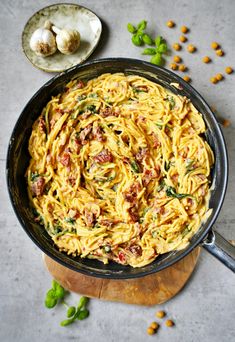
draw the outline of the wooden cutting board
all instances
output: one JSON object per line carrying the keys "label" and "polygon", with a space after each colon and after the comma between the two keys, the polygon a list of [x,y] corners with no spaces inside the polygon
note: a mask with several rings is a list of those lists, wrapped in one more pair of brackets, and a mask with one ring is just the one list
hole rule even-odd
{"label": "wooden cutting board", "polygon": [[136,279],[120,280],[114,280],[104,279],[87,276],[71,270],[61,265],[46,255],[44,255],[45,264],[52,277],[58,281],[63,287],[70,291],[78,293],[89,297],[98,298],[104,300],[121,302],[130,304],[147,305],[153,305],[160,304],[165,302],[177,294],[187,282],[195,267],[200,253],[200,248],[196,248],[187,256],[173,265],[163,270],[151,275]]}

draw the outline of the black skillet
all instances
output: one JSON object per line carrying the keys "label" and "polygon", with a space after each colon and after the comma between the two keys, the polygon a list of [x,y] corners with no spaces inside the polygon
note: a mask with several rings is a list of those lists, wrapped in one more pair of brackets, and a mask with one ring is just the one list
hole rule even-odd
{"label": "black skillet", "polygon": [[[23,110],[14,128],[9,145],[6,169],[8,188],[11,201],[16,214],[23,228],[36,245],[45,253],[59,263],[74,270],[91,276],[115,279],[123,279],[141,277],[156,272],[173,264],[191,252],[196,246],[201,245],[216,257],[228,267],[235,272],[235,248],[217,232],[213,231],[212,227],[220,211],[225,195],[228,177],[228,161],[226,148],[222,132],[216,119],[209,106],[194,88],[170,71],[143,61],[124,58],[109,58],[94,61],[72,68],[54,77],[43,86],[39,90],[31,99]],[[35,223],[33,214],[30,208],[26,187],[26,181],[24,175],[29,161],[28,142],[33,123],[40,114],[42,109],[52,96],[61,92],[68,81],[74,78],[88,80],[96,77],[104,73],[124,72],[126,74],[137,74],[160,84],[175,93],[187,96],[202,114],[207,126],[205,137],[215,153],[215,165],[212,171],[212,178],[213,188],[209,207],[213,209],[212,214],[193,237],[189,245],[183,250],[175,251],[159,256],[155,261],[148,265],[140,268],[134,268],[111,262],[107,265],[95,260],[84,259],[71,257],[59,251],[43,227]],[[176,89],[171,83],[179,83],[181,90]]]}

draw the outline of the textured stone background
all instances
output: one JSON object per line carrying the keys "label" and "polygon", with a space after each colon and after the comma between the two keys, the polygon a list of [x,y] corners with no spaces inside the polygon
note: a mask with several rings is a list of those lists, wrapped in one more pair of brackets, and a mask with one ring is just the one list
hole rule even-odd
{"label": "textured stone background", "polygon": [[[51,280],[43,265],[40,250],[36,248],[20,227],[10,205],[5,182],[5,163],[8,140],[14,124],[22,109],[34,92],[52,76],[36,69],[28,62],[21,50],[21,33],[27,19],[37,10],[54,2],[27,0],[20,1],[0,0],[0,39],[1,53],[0,76],[0,111],[1,119],[0,148],[0,187],[1,191],[0,214],[0,263],[1,267],[0,286],[0,341],[74,341],[130,341],[141,342],[147,339],[178,342],[201,341],[208,342],[232,341],[235,334],[235,298],[234,275],[215,259],[203,251],[194,274],[184,290],[176,297],[162,306],[176,322],[176,327],[172,329],[161,328],[158,335],[154,337],[146,337],[146,328],[154,318],[157,307],[147,308],[92,300],[90,304],[91,318],[67,328],[60,328],[59,323],[64,317],[64,308],[57,308],[51,311],[44,308],[43,299]],[[151,1],[138,0],[132,1],[85,0],[79,3],[88,7],[98,14],[104,20],[104,34],[101,44],[91,58],[118,56],[141,58],[140,49],[130,44],[130,36],[126,29],[126,22],[137,22],[145,17],[149,22],[149,30],[153,33],[162,34],[172,44],[179,37],[179,29],[170,30],[164,25],[168,19],[172,19],[180,25],[185,24],[191,28],[190,39],[198,48],[198,52],[193,55],[182,52],[185,62],[190,68],[193,84],[211,105],[215,107],[220,115],[232,120],[232,125],[224,131],[230,158],[230,177],[226,200],[215,227],[228,239],[235,239],[235,212],[234,208],[235,198],[235,157],[234,153],[235,119],[234,87],[235,74],[226,78],[226,80],[216,85],[210,84],[209,78],[235,61],[234,19],[235,15],[235,0],[201,0],[193,1],[179,0],[169,1],[165,0]],[[213,58],[214,62],[210,65],[206,65],[201,62],[201,56],[208,54],[215,57],[209,46],[212,40],[220,41],[226,53],[224,58]],[[78,296],[72,295],[69,300],[72,304],[77,301]]]}

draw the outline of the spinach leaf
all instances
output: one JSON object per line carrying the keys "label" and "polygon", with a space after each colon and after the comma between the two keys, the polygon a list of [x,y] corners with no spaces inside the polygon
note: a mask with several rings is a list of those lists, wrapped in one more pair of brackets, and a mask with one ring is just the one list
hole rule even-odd
{"label": "spinach leaf", "polygon": [[194,166],[193,163],[194,165],[194,160],[188,159],[186,161],[187,165],[186,166],[186,170],[185,175],[189,173],[189,172],[194,170]]}
{"label": "spinach leaf", "polygon": [[168,172],[169,168],[170,169],[171,164],[170,160],[169,162],[165,161],[164,166],[166,172]]}
{"label": "spinach leaf", "polygon": [[166,194],[169,198],[170,197],[181,199],[187,197],[191,196],[188,194],[178,194],[176,193],[176,189],[170,186],[169,185],[166,189]]}
{"label": "spinach leaf", "polygon": [[86,105],[86,110],[88,110],[92,112],[96,112],[96,106],[94,105],[88,105],[87,107]]}
{"label": "spinach leaf", "polygon": [[67,217],[69,218],[65,218],[64,221],[71,224],[74,224],[76,220],[73,218]]}
{"label": "spinach leaf", "polygon": [[39,176],[38,172],[34,172],[36,173],[31,173],[31,174],[30,178],[33,183]]}
{"label": "spinach leaf", "polygon": [[165,181],[166,180],[162,179],[159,184],[157,188],[157,190],[158,192],[162,190],[165,186]]}
{"label": "spinach leaf", "polygon": [[137,162],[133,160],[133,161],[130,162],[130,165],[132,169],[135,173],[139,173],[140,171],[140,170],[139,166]]}
{"label": "spinach leaf", "polygon": [[175,106],[175,101],[173,96],[170,96],[168,95],[166,100],[169,101],[170,109],[171,111]]}
{"label": "spinach leaf", "polygon": [[191,227],[190,229],[188,225],[186,225],[186,226],[182,232],[181,233],[181,234],[183,238],[191,231]]}
{"label": "spinach leaf", "polygon": [[77,99],[78,102],[86,99],[87,97],[87,96],[83,94],[83,95],[78,96]]}

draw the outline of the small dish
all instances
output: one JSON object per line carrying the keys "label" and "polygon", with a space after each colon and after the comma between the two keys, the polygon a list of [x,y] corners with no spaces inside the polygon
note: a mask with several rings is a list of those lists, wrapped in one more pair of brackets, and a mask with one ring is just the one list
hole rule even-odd
{"label": "small dish", "polygon": [[[22,45],[25,55],[34,66],[47,72],[61,72],[73,66],[81,63],[89,57],[95,49],[100,39],[102,28],[101,20],[91,11],[85,7],[74,4],[54,4],[37,11],[28,21],[25,26],[22,35]],[[58,51],[53,55],[46,57],[39,57],[31,50],[29,44],[31,36],[36,29],[43,26],[46,20],[50,20],[54,25],[60,28],[77,29],[81,35],[81,44],[78,50],[74,54],[68,55],[64,55]]]}

